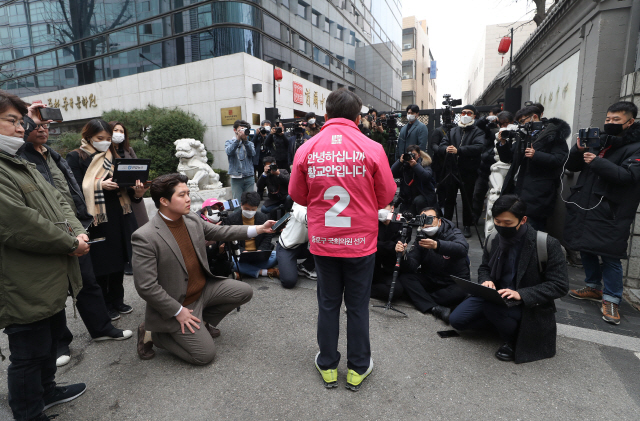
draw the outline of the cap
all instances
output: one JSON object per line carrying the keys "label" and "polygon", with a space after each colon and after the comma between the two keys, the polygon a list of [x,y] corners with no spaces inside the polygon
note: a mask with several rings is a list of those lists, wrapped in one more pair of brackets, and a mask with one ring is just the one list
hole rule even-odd
{"label": "cap", "polygon": [[202,208],[204,208],[208,206],[213,206],[219,204],[219,205],[223,205],[223,203],[219,201],[215,198],[210,198],[206,200],[205,200],[202,205]]}

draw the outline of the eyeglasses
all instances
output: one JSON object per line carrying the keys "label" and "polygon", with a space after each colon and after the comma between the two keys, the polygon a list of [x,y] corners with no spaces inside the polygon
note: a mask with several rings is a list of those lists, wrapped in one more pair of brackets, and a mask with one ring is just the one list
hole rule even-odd
{"label": "eyeglasses", "polygon": [[12,118],[2,118],[0,119],[8,122],[12,124],[17,128],[21,128],[26,129],[24,120],[16,120]]}
{"label": "eyeglasses", "polygon": [[460,115],[465,116],[473,116],[474,114],[473,112],[469,111],[462,111],[460,114]]}
{"label": "eyeglasses", "polygon": [[39,128],[48,129],[50,128],[50,124],[48,123],[42,123],[44,124],[40,124],[36,125],[35,130],[38,130]]}

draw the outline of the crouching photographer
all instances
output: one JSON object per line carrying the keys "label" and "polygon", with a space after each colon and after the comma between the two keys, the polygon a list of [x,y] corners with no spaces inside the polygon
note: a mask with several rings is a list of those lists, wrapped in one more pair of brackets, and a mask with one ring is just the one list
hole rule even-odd
{"label": "crouching photographer", "polygon": [[[233,264],[227,252],[225,241],[206,241],[207,259],[209,263],[210,272],[215,276],[229,277],[234,278],[233,271]],[[214,198],[210,198],[203,202],[200,215],[202,219],[212,224],[218,225],[222,225],[222,218],[227,215],[224,210],[223,203]]]}
{"label": "crouching photographer", "polygon": [[512,164],[503,184],[502,194],[517,194],[526,205],[528,210],[529,223],[535,230],[546,231],[546,219],[553,214],[560,180],[568,153],[568,147],[566,141],[571,132],[570,126],[563,120],[555,118],[548,119],[544,123],[540,121],[538,107],[530,106],[522,109],[516,113],[515,119],[520,125],[518,132],[508,131],[499,132],[497,150],[502,162]]}
{"label": "crouching photographer", "polygon": [[[309,250],[309,246],[307,222],[307,208],[298,204],[293,202],[291,198],[287,197],[287,204],[285,204],[285,209],[290,208],[291,218],[280,236],[276,245],[276,252],[280,278],[281,283],[284,288],[291,288],[295,287],[298,281],[298,275],[305,276],[312,280],[317,280],[317,275],[315,271],[315,263],[312,255]],[[300,259],[306,259],[303,263],[299,264],[296,262]]]}
{"label": "crouching photographer", "polygon": [[[466,298],[466,293],[451,279],[450,275],[469,280],[470,274],[468,252],[469,246],[462,233],[452,222],[441,217],[439,209],[430,207],[423,210],[425,225],[418,231],[414,244],[401,263],[401,273],[399,280],[405,292],[416,308],[423,313],[429,313],[448,324],[451,309],[461,303]],[[398,242],[394,251],[405,253],[408,245]]]}
{"label": "crouching photographer", "polygon": [[450,325],[457,330],[495,328],[504,343],[494,355],[501,361],[529,362],[552,357],[556,351],[556,328],[554,300],[565,295],[568,290],[568,277],[566,263],[559,240],[538,232],[527,224],[527,205],[515,195],[505,195],[498,198],[491,209],[497,233],[490,235],[486,240],[481,264],[478,270],[478,281],[481,285],[496,290],[502,298],[511,301],[497,304],[478,296],[471,296],[461,303],[450,315]]}
{"label": "crouching photographer", "polygon": [[435,190],[435,178],[432,170],[430,166],[431,162],[431,157],[426,153],[421,151],[419,146],[412,145],[407,148],[407,152],[396,161],[391,168],[393,177],[401,179],[400,186],[400,197],[405,205],[403,209],[407,210],[415,215],[426,207],[433,207],[437,205],[437,200]]}
{"label": "crouching photographer", "polygon": [[620,259],[626,259],[631,225],[634,220],[640,200],[640,124],[635,120],[638,112],[636,105],[630,102],[619,102],[609,107],[604,126],[605,134],[595,139],[596,145],[590,149],[583,139],[572,147],[566,167],[569,171],[580,171],[577,183],[571,188],[572,194],[567,200],[564,239],[570,249],[580,251],[585,274],[585,288],[570,291],[572,298],[602,302],[603,319],[610,324],[620,324],[618,307],[622,298],[623,286],[623,271]]}
{"label": "crouching photographer", "polygon": [[[395,211],[391,203],[386,208],[378,210],[378,225],[377,248],[375,255],[375,264],[371,289],[371,297],[379,299],[386,302],[390,294],[390,289],[393,279],[393,275],[397,259],[396,244],[401,241],[402,235],[403,223],[392,222],[391,214]],[[401,298],[404,295],[402,286],[399,281],[395,283],[393,299]],[[411,226],[407,226],[407,238],[411,238]]]}
{"label": "crouching photographer", "polygon": [[276,163],[275,158],[268,156],[264,158],[264,170],[257,183],[257,191],[261,193],[266,186],[267,190],[267,197],[260,211],[272,219],[277,219],[270,216],[277,208],[284,204],[288,194],[288,187],[290,175],[288,171],[284,168],[280,169]]}

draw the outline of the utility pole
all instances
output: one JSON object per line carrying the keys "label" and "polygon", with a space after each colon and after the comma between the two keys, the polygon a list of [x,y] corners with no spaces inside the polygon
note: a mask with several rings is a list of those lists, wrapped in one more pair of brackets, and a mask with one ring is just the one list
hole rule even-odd
{"label": "utility pole", "polygon": [[511,31],[511,39],[510,54],[510,58],[509,65],[510,63],[509,80],[509,88],[513,87],[512,86],[512,79],[513,63],[513,59],[514,39],[514,31],[512,26]]}

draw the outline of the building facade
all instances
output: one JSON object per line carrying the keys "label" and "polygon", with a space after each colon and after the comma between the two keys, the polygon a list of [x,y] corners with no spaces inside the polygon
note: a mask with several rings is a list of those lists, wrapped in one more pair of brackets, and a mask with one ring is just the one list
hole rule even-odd
{"label": "building facade", "polygon": [[536,29],[536,24],[532,21],[528,22],[521,22],[492,25],[487,25],[479,41],[469,68],[467,75],[467,86],[462,100],[466,104],[473,103],[487,87],[500,71],[508,67],[509,59],[509,53],[501,56],[498,52],[498,47],[501,39],[505,36],[510,36],[510,28],[514,27],[514,33],[512,46],[514,54],[518,52],[520,48]]}
{"label": "building facade", "polygon": [[346,87],[360,95],[364,102],[381,109],[399,108],[401,97],[401,0],[241,0],[235,1],[167,0],[10,0],[0,5],[0,88],[24,97],[81,86],[242,52],[266,61],[328,90]]}
{"label": "building facade", "polygon": [[431,109],[436,108],[437,88],[435,78],[431,79],[431,64],[435,61],[431,52],[429,44],[428,28],[426,20],[417,21],[415,16],[403,18],[402,59],[402,110],[412,104],[416,104],[422,109]]}

